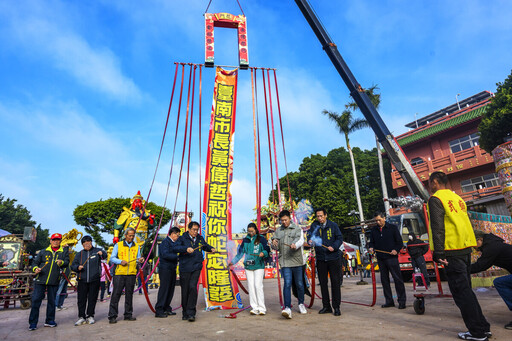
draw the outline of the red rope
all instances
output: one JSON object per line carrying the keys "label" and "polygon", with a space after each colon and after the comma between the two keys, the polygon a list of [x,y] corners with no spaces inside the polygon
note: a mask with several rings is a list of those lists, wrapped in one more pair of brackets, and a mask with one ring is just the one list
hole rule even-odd
{"label": "red rope", "polygon": [[238,285],[242,290],[245,294],[249,294],[248,290],[244,287],[237,275],[234,271],[233,269],[229,268],[229,269]]}
{"label": "red rope", "polygon": [[311,267],[310,274],[311,293],[311,298],[310,303],[307,308],[311,308],[313,305],[316,291],[315,289],[316,279],[315,281],[316,275],[316,268],[315,270],[316,264],[314,256],[313,258],[313,253],[311,252],[309,257],[310,267]]}
{"label": "red rope", "polygon": [[[287,166],[287,161],[285,148],[284,137],[282,119],[281,111],[280,106],[279,93],[278,89],[276,73],[275,69],[273,71],[274,73],[274,77],[276,93],[276,98],[278,109],[281,134],[282,143],[284,159],[285,169],[288,188],[289,194],[289,200],[291,204],[292,202],[291,189],[289,180],[289,176]],[[293,206],[292,209],[293,211]]]}
{"label": "red rope", "polygon": [[[174,163],[175,153],[177,142],[178,131],[181,113],[181,107],[183,91],[184,79],[185,65],[181,63],[182,69],[181,81],[180,90],[180,94],[178,108],[176,126],[174,138],[173,150],[172,154],[171,163],[168,181],[164,203],[164,207],[166,207],[166,204],[172,176]],[[165,209],[164,211],[163,209],[158,230],[160,229],[161,224]],[[174,217],[174,211],[171,220],[171,227]],[[180,65],[177,62],[176,65]]]}
{"label": "red rope", "polygon": [[178,180],[178,184],[176,192],[176,195],[173,212],[176,212],[176,208],[178,199],[179,192],[181,181],[185,152],[186,151],[188,128],[189,113],[190,101],[190,95],[192,79],[192,65],[190,65],[190,69],[188,86],[187,105],[186,114],[185,127],[185,131],[183,143],[183,147],[181,159],[181,163],[179,175]]}
{"label": "red rope", "polygon": [[111,276],[109,267],[106,265],[108,264],[102,263],[102,265],[104,268],[105,269],[105,273],[109,281],[112,281],[112,276]]}
{"label": "red rope", "polygon": [[259,187],[258,157],[259,135],[257,134],[256,119],[255,97],[254,78],[254,71],[251,67],[251,82],[252,98],[253,120],[254,147],[255,165],[255,173],[256,195],[256,202],[257,218],[257,222],[258,230],[260,230],[261,222],[261,205]]}
{"label": "red rope", "polygon": [[375,270],[373,262],[370,262],[371,266],[372,282],[372,293],[373,291],[372,303],[370,304],[360,303],[356,302],[344,301],[340,301],[343,303],[359,305],[363,306],[372,307],[375,305],[376,301],[377,292],[376,289],[376,285]]}
{"label": "red rope", "polygon": [[188,214],[188,195],[189,183],[190,165],[191,145],[192,131],[193,123],[193,119],[195,92],[195,83],[196,67],[194,64],[193,71],[193,76],[192,97],[191,113],[190,120],[189,134],[188,149],[188,154],[187,175],[186,187],[185,206],[185,220]]}
{"label": "red rope", "polygon": [[[259,117],[258,102],[256,101],[256,118],[257,130],[258,142],[257,140],[258,146],[258,190],[259,196],[258,196],[259,218],[258,227],[260,230],[261,226],[261,198],[262,194],[261,167],[261,153],[260,134]],[[258,95],[257,88],[257,74],[256,71],[254,75],[255,77],[255,92],[256,98],[257,100]]]}
{"label": "red rope", "polygon": [[273,203],[275,203],[274,186],[273,176],[272,163],[272,153],[271,149],[270,130],[268,113],[267,98],[267,94],[265,80],[265,74],[263,68],[262,70],[262,74],[264,93],[265,105],[266,117],[267,129],[268,143],[269,151],[270,165],[271,187],[272,191],[271,189]]}
{"label": "red rope", "polygon": [[[202,178],[201,173],[202,169],[201,148],[202,150],[201,139],[201,130],[202,126],[201,122],[202,116],[202,65],[199,65],[199,106],[198,129],[199,141],[198,145],[199,153],[199,206],[199,223],[202,228]],[[187,216],[184,220],[186,221]]]}
{"label": "red rope", "polygon": [[143,290],[147,303],[150,309],[153,313],[157,313],[156,312],[149,298],[146,286],[146,281],[144,277],[142,269],[140,269],[139,272],[139,277],[140,275],[142,285],[141,286]]}
{"label": "red rope", "polygon": [[[278,168],[278,164],[276,146],[275,135],[274,122],[273,113],[273,109],[271,93],[271,89],[269,71],[267,68],[268,94],[269,92],[269,101],[271,120],[272,133],[273,145],[274,156],[275,168],[277,184],[279,208],[282,210],[281,194],[279,177]],[[290,200],[290,206],[292,206],[292,202]]]}
{"label": "red rope", "polygon": [[283,297],[282,298],[281,283],[280,276],[279,263],[277,251],[275,251],[275,260],[276,268],[278,283],[278,287],[279,297],[281,308],[284,308]]}
{"label": "red rope", "polygon": [[245,16],[245,15],[241,6],[239,0],[237,0],[237,2],[243,15]]}
{"label": "red rope", "polygon": [[207,13],[208,10],[212,1],[213,0],[210,0],[206,9],[204,13]]}
{"label": "red rope", "polygon": [[160,149],[157,161],[156,169],[155,170],[151,185],[146,199],[146,203],[150,202],[149,201],[149,197],[150,197],[155,180],[160,161],[164,143],[169,120],[170,116],[171,109],[173,101],[174,94],[178,71],[178,64],[176,64],[175,76],[174,77],[173,84],[170,101],[166,120]]}
{"label": "red rope", "polygon": [[[172,159],[171,164],[171,168],[168,183],[167,190],[161,215],[160,219],[150,251],[142,266],[143,267],[147,264],[158,237],[158,232],[161,227],[163,218],[165,211],[168,193],[169,188],[172,175],[172,167],[174,160],[174,153],[176,145],[177,134],[179,121],[180,117],[180,112],[182,97],[183,88],[184,72],[184,65],[182,65],[182,74],[179,104],[178,107],[177,124],[176,128]],[[164,132],[164,136],[167,129],[167,124],[170,113],[170,109],[174,93],[176,77],[177,76],[178,64],[176,63],[177,67],[176,68],[175,79],[173,84],[173,88],[171,98],[171,103],[169,108],[165,131]],[[135,228],[136,230],[145,211],[146,206],[149,201],[149,193],[144,206],[144,210],[139,219]],[[151,186],[150,193],[152,188],[153,184]]]}
{"label": "red rope", "polygon": [[74,290],[75,291],[77,291],[77,287],[76,287],[71,283],[69,279],[64,272],[61,272],[62,276],[63,275],[65,279],[71,286]]}

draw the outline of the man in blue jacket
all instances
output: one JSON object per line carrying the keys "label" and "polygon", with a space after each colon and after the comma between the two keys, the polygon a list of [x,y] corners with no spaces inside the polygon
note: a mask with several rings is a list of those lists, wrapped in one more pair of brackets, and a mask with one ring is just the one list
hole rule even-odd
{"label": "man in blue jacket", "polygon": [[[341,296],[340,282],[341,278],[341,256],[340,247],[343,242],[342,234],[337,224],[327,219],[327,211],[323,208],[319,208],[315,210],[317,220],[311,226],[307,234],[308,244],[315,247],[316,261],[316,267],[321,288],[323,308],[319,312],[319,314],[334,313],[335,316],[341,316],[340,308]],[[332,310],[331,307],[328,286],[328,278],[329,274],[331,279],[332,303]]]}
{"label": "man in blue jacket", "polygon": [[199,223],[193,221],[188,224],[188,231],[183,234],[177,241],[178,246],[186,248],[186,251],[180,252],[179,257],[179,267],[182,305],[183,315],[182,319],[187,320],[191,322],[195,321],[197,298],[197,286],[199,278],[203,265],[203,256],[202,251],[211,252],[215,252],[214,248],[207,244],[203,237],[199,234]]}
{"label": "man in blue jacket", "polygon": [[172,311],[170,304],[172,300],[174,293],[176,281],[176,273],[178,261],[178,252],[186,252],[187,247],[178,245],[177,241],[180,235],[180,229],[176,227],[172,227],[169,232],[169,234],[162,242],[159,247],[159,272],[160,284],[157,301],[155,308],[156,312],[154,317],[161,318],[165,318],[169,315],[176,315],[176,313]]}
{"label": "man in blue jacket", "polygon": [[377,222],[377,226],[372,228],[369,245],[369,249],[370,253],[377,252],[377,258],[381,276],[381,281],[385,299],[385,304],[380,307],[384,308],[393,307],[395,306],[393,299],[390,283],[389,272],[392,275],[395,285],[396,292],[398,297],[399,309],[406,309],[406,292],[398,260],[398,254],[403,247],[403,242],[397,226],[386,222],[385,213],[381,212],[376,212],[374,218]]}

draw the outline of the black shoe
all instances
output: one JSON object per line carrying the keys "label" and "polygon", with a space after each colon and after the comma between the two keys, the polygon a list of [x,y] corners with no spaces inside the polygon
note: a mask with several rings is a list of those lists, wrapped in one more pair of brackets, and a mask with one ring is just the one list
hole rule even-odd
{"label": "black shoe", "polygon": [[194,322],[195,320],[195,316],[190,316],[188,319],[189,322]]}
{"label": "black shoe", "polygon": [[168,315],[164,313],[162,314],[155,314],[155,317],[158,318],[167,318],[168,316]]}
{"label": "black shoe", "polygon": [[335,308],[334,311],[334,316],[340,316],[341,314],[340,310],[339,308]]}
{"label": "black shoe", "polygon": [[492,337],[492,332],[490,331],[486,332],[485,331],[485,335],[489,338]]}
{"label": "black shoe", "polygon": [[404,303],[400,303],[398,307],[398,309],[405,309],[406,308],[406,304]]}
{"label": "black shoe", "polygon": [[113,324],[117,323],[117,322],[116,318],[109,318],[109,324]]}
{"label": "black shoe", "polygon": [[387,303],[382,305],[381,304],[381,308],[386,308],[393,307],[396,305],[393,303]]}
{"label": "black shoe", "polygon": [[323,308],[317,313],[321,314],[332,313],[332,309],[330,307],[328,308],[325,307]]}
{"label": "black shoe", "polygon": [[189,318],[189,317],[184,315],[183,317],[182,315],[182,320],[188,320]]}
{"label": "black shoe", "polygon": [[172,316],[176,315],[176,313],[172,311],[166,311],[166,313],[168,316]]}
{"label": "black shoe", "polygon": [[512,321],[510,322],[503,327],[506,329],[512,330]]}
{"label": "black shoe", "polygon": [[127,317],[124,317],[124,320],[129,321],[134,321],[137,319],[135,317],[131,316]]}

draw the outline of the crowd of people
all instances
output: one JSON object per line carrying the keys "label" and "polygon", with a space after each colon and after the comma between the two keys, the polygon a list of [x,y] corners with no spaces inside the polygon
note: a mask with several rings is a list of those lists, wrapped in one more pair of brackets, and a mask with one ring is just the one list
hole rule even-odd
{"label": "crowd of people", "polygon": [[[341,287],[345,270],[349,268],[349,261],[342,250],[343,238],[339,226],[329,219],[325,208],[317,208],[315,212],[316,219],[305,236],[301,228],[293,222],[289,211],[284,210],[279,213],[280,224],[273,233],[269,243],[259,232],[255,223],[247,225],[247,233],[229,267],[243,259],[247,280],[252,315],[265,315],[267,311],[265,303],[263,282],[265,263],[270,256],[271,248],[278,252],[278,259],[284,284],[282,291],[284,302],[281,314],[287,319],[292,319],[292,286],[298,300],[298,313],[308,314],[304,302],[305,291],[304,270],[305,266],[304,247],[315,248],[316,268],[322,296],[322,306],[318,313],[340,316]],[[512,247],[497,236],[473,230],[468,217],[465,202],[449,188],[446,174],[435,171],[430,177],[429,183],[432,194],[427,204],[430,224],[429,242],[434,261],[444,266],[450,290],[468,331],[459,333],[459,339],[486,341],[491,335],[490,326],[471,287],[471,274],[483,271],[494,265],[512,272]],[[216,252],[200,234],[198,222],[190,222],[186,231],[181,236],[178,227],[171,227],[168,235],[159,246],[159,269],[160,285],[157,298],[155,318],[161,318],[176,315],[171,306],[175,288],[178,264],[181,290],[182,320],[196,321],[197,289],[204,258],[203,252]],[[69,251],[60,245],[62,235],[52,234],[49,248],[40,251],[34,261],[32,269],[36,273],[29,323],[29,330],[37,329],[40,305],[47,291],[48,301],[44,326],[55,327],[55,309],[63,304],[59,301],[69,276],[64,269],[69,268]],[[406,292],[397,256],[404,246],[401,234],[396,226],[387,222],[385,213],[378,212],[373,215],[377,226],[370,230],[369,253],[376,254],[385,301],[381,308],[395,307],[390,281],[392,275],[399,309],[406,309]],[[105,290],[105,269],[102,264],[108,254],[102,249],[93,247],[91,236],[85,236],[81,239],[83,250],[77,253],[70,267],[77,275],[77,287],[78,319],[75,326],[94,323],[95,308],[100,288],[103,301]],[[113,288],[108,315],[109,323],[117,323],[119,302],[123,292],[125,296],[124,320],[135,321],[133,314],[133,297],[138,269],[145,261],[138,244],[134,242],[135,229],[128,227],[124,233],[124,239],[115,244],[109,261],[114,265]],[[427,287],[429,281],[423,256],[428,250],[428,245],[412,233],[407,244],[413,265],[422,276]],[[494,286],[512,312],[512,274],[494,279]],[[471,251],[474,246],[483,252],[477,263],[471,264]],[[512,329],[512,322],[504,327]]]}

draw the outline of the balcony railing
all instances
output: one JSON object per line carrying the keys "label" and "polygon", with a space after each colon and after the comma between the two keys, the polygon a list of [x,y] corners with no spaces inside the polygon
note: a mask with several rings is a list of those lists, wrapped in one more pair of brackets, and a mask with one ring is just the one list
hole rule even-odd
{"label": "balcony railing", "polygon": [[463,193],[460,195],[463,200],[467,202],[468,201],[479,199],[479,198],[488,196],[493,195],[498,195],[502,193],[502,191],[501,186],[495,186],[491,187],[480,189],[474,191],[468,192]]}
{"label": "balcony railing", "polygon": [[[494,162],[491,155],[487,153],[477,145],[471,148],[447,155],[443,157],[432,160],[425,160],[425,162],[413,166],[413,168],[422,181],[426,181],[431,173],[435,171],[442,171],[448,174],[455,173]],[[393,171],[391,175],[394,189],[405,186],[405,183],[398,172]]]}

